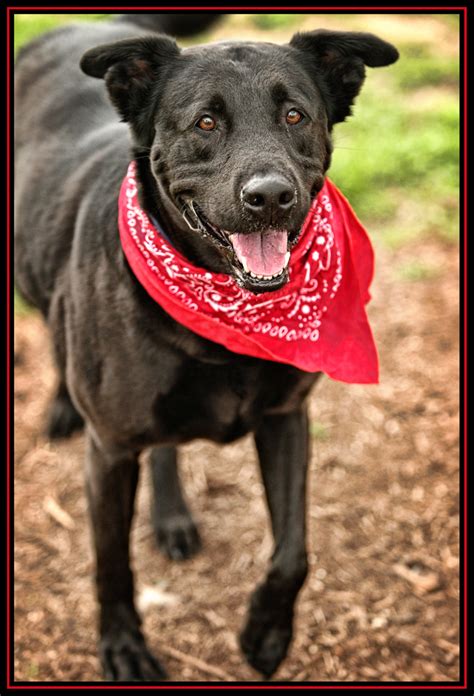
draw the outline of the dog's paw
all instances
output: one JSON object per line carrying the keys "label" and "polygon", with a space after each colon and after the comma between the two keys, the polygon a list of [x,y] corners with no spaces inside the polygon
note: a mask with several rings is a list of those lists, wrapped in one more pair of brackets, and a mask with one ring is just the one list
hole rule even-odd
{"label": "dog's paw", "polygon": [[105,681],[161,681],[167,678],[167,674],[156,658],[149,651],[143,637],[140,632],[130,632],[125,629],[121,629],[114,634],[101,639],[99,651]]}
{"label": "dog's paw", "polygon": [[247,662],[267,679],[271,677],[285,657],[292,638],[292,631],[291,620],[282,622],[281,617],[266,613],[251,615],[245,627],[240,636],[240,645]]}
{"label": "dog's paw", "polygon": [[69,396],[56,396],[51,405],[48,417],[46,429],[46,434],[49,439],[62,439],[68,437],[78,430],[82,429],[84,422],[82,417],[78,412],[70,400]]}
{"label": "dog's paw", "polygon": [[183,513],[170,516],[156,521],[154,525],[155,536],[159,548],[164,553],[172,560],[185,560],[196,554],[201,549],[201,542],[198,530],[196,525],[190,514]]}

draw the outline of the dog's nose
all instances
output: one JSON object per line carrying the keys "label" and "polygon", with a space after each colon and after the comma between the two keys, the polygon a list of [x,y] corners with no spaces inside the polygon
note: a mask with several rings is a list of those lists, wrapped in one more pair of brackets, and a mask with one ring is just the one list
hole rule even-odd
{"label": "dog's nose", "polygon": [[244,185],[241,191],[241,196],[244,206],[254,214],[261,218],[269,221],[273,218],[277,218],[281,214],[288,211],[294,204],[296,199],[294,189],[288,181],[281,175],[271,174],[272,175],[258,176],[254,177]]}

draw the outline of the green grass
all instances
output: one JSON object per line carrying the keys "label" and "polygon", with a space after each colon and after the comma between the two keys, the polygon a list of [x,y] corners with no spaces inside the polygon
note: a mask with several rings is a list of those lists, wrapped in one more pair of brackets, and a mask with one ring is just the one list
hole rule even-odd
{"label": "green grass", "polygon": [[310,422],[310,433],[313,438],[317,440],[323,441],[329,439],[329,432],[328,428],[324,424],[317,421]]}
{"label": "green grass", "polygon": [[402,89],[414,89],[429,86],[438,86],[442,85],[457,86],[459,82],[459,63],[457,59],[452,57],[440,55],[434,56],[426,53],[426,49],[415,44],[415,49],[419,49],[419,54],[409,55],[405,54],[394,69],[394,75],[398,86]]}
{"label": "green grass", "polygon": [[17,316],[25,316],[35,310],[27,303],[25,301],[21,296],[15,288],[14,295],[14,314]]}
{"label": "green grass", "polygon": [[[361,219],[377,228],[384,227],[390,238],[390,224],[395,224],[400,229],[400,240],[408,240],[428,234],[435,234],[449,240],[456,240],[458,231],[457,202],[459,186],[459,115],[458,98],[455,91],[440,91],[426,100],[422,92],[403,93],[387,80],[383,85],[378,85],[375,79],[371,85],[372,72],[368,77],[366,88],[360,95],[352,117],[347,123],[336,125],[335,148],[330,176],[342,189]],[[408,235],[403,228],[408,224],[412,227]]]}
{"label": "green grass", "polygon": [[459,30],[459,17],[460,17],[459,13],[448,13],[444,15],[438,15],[438,19],[451,28],[457,31]]}
{"label": "green grass", "polygon": [[27,666],[27,678],[34,681],[38,677],[39,673],[39,668],[37,664],[32,662],[30,662]]}
{"label": "green grass", "polygon": [[414,282],[434,279],[440,276],[441,272],[440,267],[418,260],[413,260],[398,267],[395,272],[397,277],[403,281]]}
{"label": "green grass", "polygon": [[306,15],[290,14],[265,14],[256,14],[252,16],[252,22],[255,27],[262,30],[269,30],[278,29],[297,26],[301,23],[305,16]]}
{"label": "green grass", "polygon": [[15,52],[24,44],[43,33],[51,30],[66,23],[77,20],[81,21],[94,21],[104,19],[110,16],[106,14],[34,14],[36,15],[15,13],[14,20],[14,30]]}

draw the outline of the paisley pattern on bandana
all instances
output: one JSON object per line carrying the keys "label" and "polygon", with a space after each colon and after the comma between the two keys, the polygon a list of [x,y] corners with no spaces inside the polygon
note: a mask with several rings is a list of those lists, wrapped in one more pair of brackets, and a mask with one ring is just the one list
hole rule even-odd
{"label": "paisley pattern on bandana", "polygon": [[373,252],[367,235],[344,197],[328,179],[312,203],[296,246],[291,253],[288,283],[279,290],[256,295],[240,287],[231,275],[215,273],[193,265],[168,242],[139,204],[134,162],[131,162],[122,185],[119,201],[119,229],[123,251],[134,273],[151,296],[174,318],[192,331],[237,353],[289,364],[309,372],[323,371],[333,378],[348,382],[373,383],[378,381],[378,360],[364,305],[370,298],[368,291],[373,272]]}

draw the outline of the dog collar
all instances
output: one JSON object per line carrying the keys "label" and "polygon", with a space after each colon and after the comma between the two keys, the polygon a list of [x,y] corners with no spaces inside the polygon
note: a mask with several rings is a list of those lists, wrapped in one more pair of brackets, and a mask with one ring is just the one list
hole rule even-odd
{"label": "dog collar", "polygon": [[308,372],[323,372],[333,379],[351,383],[378,383],[378,356],[365,308],[370,299],[369,288],[373,276],[374,254],[369,238],[346,199],[333,183],[327,179],[321,191],[313,201],[303,225],[299,239],[291,254],[288,283],[279,290],[256,295],[240,287],[231,275],[216,273],[193,265],[173,247],[158,226],[139,205],[135,162],[131,161],[122,184],[119,199],[118,224],[122,249],[134,274],[152,298],[174,319],[198,335],[220,344],[235,353],[291,365]]}

